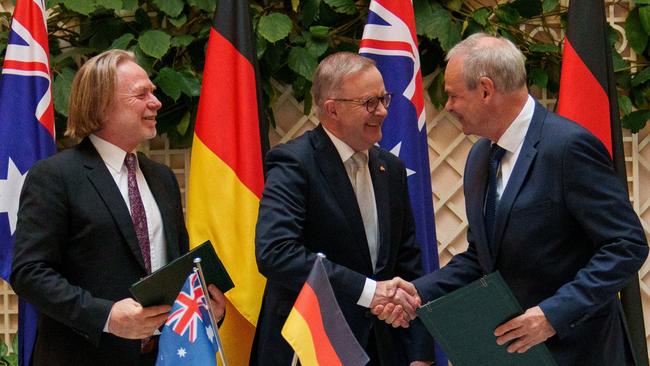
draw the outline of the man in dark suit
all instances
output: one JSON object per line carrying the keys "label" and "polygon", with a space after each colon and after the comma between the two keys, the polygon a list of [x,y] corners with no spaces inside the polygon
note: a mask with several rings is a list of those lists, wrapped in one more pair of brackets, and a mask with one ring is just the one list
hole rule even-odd
{"label": "man in dark suit", "polygon": [[[94,57],[84,64],[75,77],[71,92],[67,135],[83,139],[79,145],[38,163],[28,172],[21,195],[11,280],[16,293],[35,306],[39,313],[38,333],[33,358],[33,365],[154,365],[157,349],[154,334],[166,319],[171,306],[165,305],[144,308],[130,297],[128,288],[135,282],[188,250],[188,237],[183,218],[179,188],[175,177],[169,168],[134,153],[138,144],[156,135],[156,114],[161,105],[153,93],[155,88],[144,70],[136,64],[133,53],[112,49]],[[211,306],[219,318],[223,315],[224,296],[211,284]]]}
{"label": "man in dark suit", "polygon": [[470,150],[465,170],[464,185],[467,218],[469,222],[467,251],[456,256],[440,271],[413,281],[423,301],[432,300],[498,269],[526,312],[494,329],[495,341],[511,352],[523,352],[544,341],[559,365],[625,365],[630,363],[617,294],[637,273],[647,256],[648,248],[642,227],[629,202],[627,192],[615,175],[608,151],[598,139],[579,125],[546,110],[528,94],[523,55],[510,41],[476,33],[449,51],[445,80],[445,89],[449,97],[446,107],[462,124],[464,133],[483,136]]}
{"label": "man in dark suit", "polygon": [[[433,346],[420,322],[408,329],[393,329],[370,314],[368,306],[386,302],[393,294],[404,300],[406,293],[394,290],[396,281],[387,281],[397,275],[411,280],[422,274],[420,252],[414,240],[414,225],[408,197],[405,167],[399,159],[374,145],[382,136],[381,127],[390,102],[390,95],[386,92],[381,75],[371,60],[353,53],[336,53],[323,60],[315,73],[312,90],[313,99],[320,122],[317,128],[286,144],[276,147],[267,156],[268,171],[256,229],[256,255],[260,271],[268,279],[258,324],[251,363],[258,365],[290,365],[293,352],[280,333],[285,321],[318,253],[326,254],[324,264],[339,304],[354,335],[370,356],[373,365],[422,365],[433,359]],[[413,315],[414,302],[402,304]]]}

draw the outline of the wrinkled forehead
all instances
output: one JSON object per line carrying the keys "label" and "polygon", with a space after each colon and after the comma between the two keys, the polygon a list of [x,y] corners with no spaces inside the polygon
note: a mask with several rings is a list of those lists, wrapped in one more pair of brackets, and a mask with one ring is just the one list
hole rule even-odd
{"label": "wrinkled forehead", "polygon": [[355,93],[359,95],[373,95],[379,92],[383,92],[385,89],[383,77],[377,68],[373,65],[351,74],[345,76],[340,85],[341,92]]}
{"label": "wrinkled forehead", "polygon": [[117,71],[116,75],[117,79],[117,90],[122,92],[146,90],[150,90],[155,88],[144,69],[132,61],[127,61],[120,63],[117,67]]}

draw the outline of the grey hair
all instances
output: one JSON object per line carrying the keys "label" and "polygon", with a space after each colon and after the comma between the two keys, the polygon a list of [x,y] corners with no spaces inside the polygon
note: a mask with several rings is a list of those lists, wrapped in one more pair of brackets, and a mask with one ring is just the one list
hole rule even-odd
{"label": "grey hair", "polygon": [[375,67],[375,61],[355,53],[349,52],[338,52],[328,56],[320,62],[314,74],[311,90],[313,104],[316,108],[315,112],[319,113],[326,99],[334,97],[336,92],[340,87],[344,77]]}
{"label": "grey hair", "polygon": [[489,77],[494,83],[495,89],[503,93],[512,92],[526,85],[525,55],[509,40],[501,37],[494,37],[484,33],[475,33],[453,47],[446,56],[446,60],[459,56],[463,57],[463,75],[468,89],[472,90],[476,88],[481,77]]}

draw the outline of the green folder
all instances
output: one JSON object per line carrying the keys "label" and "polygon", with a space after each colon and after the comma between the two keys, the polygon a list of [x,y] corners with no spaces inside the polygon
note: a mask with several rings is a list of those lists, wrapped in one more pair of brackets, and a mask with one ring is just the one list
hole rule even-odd
{"label": "green folder", "polygon": [[172,305],[177,297],[187,278],[193,270],[193,262],[196,257],[201,258],[201,265],[205,279],[208,284],[214,284],[224,293],[234,287],[233,283],[225,268],[216,254],[210,241],[207,241],[182,256],[164,266],[132,285],[129,289],[135,300],[139,302],[142,306],[149,306],[166,304]]}
{"label": "green folder", "polygon": [[442,348],[454,366],[515,366],[519,365],[532,366],[557,366],[546,346],[542,344],[533,347],[524,353],[507,353],[507,345],[499,346],[493,333],[497,326],[523,313],[522,308],[499,273],[494,272],[468,285],[424,305],[417,310],[417,314],[428,330]]}

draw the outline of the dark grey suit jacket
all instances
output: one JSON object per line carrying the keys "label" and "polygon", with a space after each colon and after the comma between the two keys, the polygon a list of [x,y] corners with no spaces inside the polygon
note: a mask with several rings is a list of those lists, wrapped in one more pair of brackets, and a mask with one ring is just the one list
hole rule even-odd
{"label": "dark grey suit jacket", "polygon": [[[16,293],[35,306],[39,313],[38,333],[33,358],[33,365],[138,365],[140,341],[122,339],[102,331],[114,302],[131,296],[127,288],[146,274],[143,260],[128,208],[106,166],[89,139],[85,139],[76,147],[39,162],[28,172],[21,195],[11,280]],[[139,154],[138,158],[142,172],[161,212],[169,261],[188,251],[188,238],[183,217],[178,184],[170,169]]]}
{"label": "dark grey suit jacket", "polygon": [[467,252],[456,255],[443,269],[414,281],[424,301],[436,298],[496,270],[501,273],[524,309],[539,305],[558,334],[545,342],[559,365],[626,365],[626,340],[621,324],[617,294],[638,271],[648,254],[647,242],[639,220],[631,206],[626,191],[614,173],[610,156],[602,143],[585,128],[546,110],[538,102],[519,155],[497,209],[493,246],[488,244],[484,222],[483,206],[485,199],[488,159],[491,142],[481,138],[471,149],[465,169],[464,186],[467,216],[469,223]]}
{"label": "dark grey suit jacket", "polygon": [[376,338],[378,352],[383,365],[405,365],[410,360],[433,360],[433,347],[431,339],[418,321],[412,331],[396,330],[378,320],[365,308],[356,304],[361,294],[367,276],[381,281],[397,276],[411,280],[422,274],[420,251],[414,239],[414,226],[407,188],[405,168],[402,162],[390,153],[374,147],[369,151],[369,166],[377,204],[379,235],[377,267],[374,276],[362,219],[353,189],[338,152],[323,128],[319,127],[288,143],[274,148],[267,156],[268,172],[256,229],[256,252],[259,269],[268,279],[257,329],[251,364],[268,365],[287,365],[291,363],[292,351],[280,332],[300,289],[313,265],[317,252],[327,255],[324,264],[340,307],[353,333],[364,348]]}

